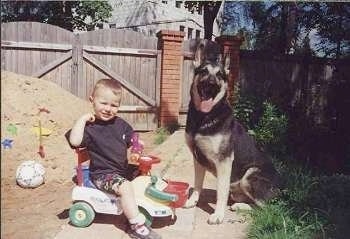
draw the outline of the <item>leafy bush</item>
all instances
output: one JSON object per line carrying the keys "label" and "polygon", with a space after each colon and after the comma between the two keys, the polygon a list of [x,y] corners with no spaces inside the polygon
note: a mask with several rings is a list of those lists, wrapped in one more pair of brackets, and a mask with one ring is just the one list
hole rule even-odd
{"label": "leafy bush", "polygon": [[[248,133],[252,134],[256,139],[259,145],[260,145],[272,154],[277,155],[285,154],[287,150],[286,141],[286,136],[288,124],[287,118],[284,114],[280,113],[278,109],[275,105],[268,101],[263,102],[262,107],[262,115],[257,120],[255,119],[259,108],[252,97],[241,96],[236,99],[233,109],[235,118],[248,128]],[[253,122],[257,121],[257,123]]]}
{"label": "leafy bush", "polygon": [[236,101],[234,105],[233,110],[234,117],[248,129],[251,129],[253,126],[254,125],[253,120],[253,114],[255,110],[254,110],[256,107],[254,101],[248,97],[244,97],[242,96]]}
{"label": "leafy bush", "polygon": [[257,109],[257,100],[255,97],[241,93],[241,89],[239,83],[240,82],[235,82],[234,90],[233,95],[233,102],[231,102],[231,103],[233,107],[233,113],[234,117],[248,129],[252,129],[254,126],[254,122],[255,116]]}
{"label": "leafy bush", "polygon": [[280,113],[276,106],[266,100],[263,104],[263,113],[256,126],[253,130],[256,139],[258,143],[271,153],[277,155],[282,155],[286,153],[286,136],[288,121],[285,115]]}

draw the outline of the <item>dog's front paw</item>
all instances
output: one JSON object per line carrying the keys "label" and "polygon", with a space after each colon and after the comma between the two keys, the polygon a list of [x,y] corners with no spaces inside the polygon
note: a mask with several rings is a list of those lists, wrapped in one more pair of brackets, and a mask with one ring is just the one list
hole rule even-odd
{"label": "dog's front paw", "polygon": [[186,202],[184,206],[182,207],[185,208],[192,208],[196,206],[199,199],[199,194],[194,192]]}
{"label": "dog's front paw", "polygon": [[212,214],[211,213],[210,217],[209,217],[207,222],[209,223],[207,224],[221,224],[223,221],[224,217],[224,213],[218,213],[216,212]]}

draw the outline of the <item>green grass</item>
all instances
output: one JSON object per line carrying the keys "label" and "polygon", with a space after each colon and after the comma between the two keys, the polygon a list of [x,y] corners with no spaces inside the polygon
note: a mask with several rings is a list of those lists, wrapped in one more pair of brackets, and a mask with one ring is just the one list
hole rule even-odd
{"label": "green grass", "polygon": [[285,181],[285,187],[277,198],[270,200],[264,207],[252,210],[250,214],[252,221],[248,231],[248,238],[261,239],[322,239],[341,239],[349,238],[350,232],[350,176],[340,175],[327,176],[323,175],[313,175],[309,169],[300,166],[290,165],[279,163],[278,168]]}

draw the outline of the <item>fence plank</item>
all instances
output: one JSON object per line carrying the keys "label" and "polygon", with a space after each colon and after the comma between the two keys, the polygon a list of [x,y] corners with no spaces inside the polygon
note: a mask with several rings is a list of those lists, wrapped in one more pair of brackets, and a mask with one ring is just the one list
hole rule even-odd
{"label": "fence plank", "polygon": [[56,60],[52,62],[40,69],[31,76],[36,77],[40,78],[41,77],[53,69],[57,67],[65,62],[72,57],[72,51],[69,51],[62,56]]}
{"label": "fence plank", "polygon": [[67,51],[72,49],[72,46],[68,44],[56,44],[50,43],[30,42],[25,42],[7,41],[3,41],[2,39],[1,44],[1,48],[7,48],[34,49],[53,50],[63,51]]}
{"label": "fence plank", "polygon": [[122,77],[115,72],[111,70],[106,66],[94,57],[85,52],[83,52],[83,57],[101,71],[107,75],[117,80],[127,89],[136,95],[140,97],[144,101],[150,105],[153,106],[155,105],[155,100],[154,100],[136,88],[127,81]]}
{"label": "fence plank", "polygon": [[93,46],[85,45],[84,48],[85,51],[93,53],[102,53],[121,54],[132,55],[136,55],[141,56],[139,55],[150,56],[156,56],[158,52],[158,50],[143,49],[129,48],[121,48],[111,47]]}

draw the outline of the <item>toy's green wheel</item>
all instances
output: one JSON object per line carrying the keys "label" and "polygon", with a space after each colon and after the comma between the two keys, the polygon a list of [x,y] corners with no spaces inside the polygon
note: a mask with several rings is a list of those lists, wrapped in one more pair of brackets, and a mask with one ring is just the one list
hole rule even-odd
{"label": "toy's green wheel", "polygon": [[153,221],[153,217],[147,212],[147,210],[140,206],[138,207],[140,212],[141,213],[145,216],[146,220],[145,223],[147,226],[151,226]]}
{"label": "toy's green wheel", "polygon": [[88,204],[84,202],[75,202],[71,207],[69,211],[69,217],[71,222],[74,226],[81,227],[86,227],[90,225],[94,219],[95,215],[95,213],[92,207]]}

